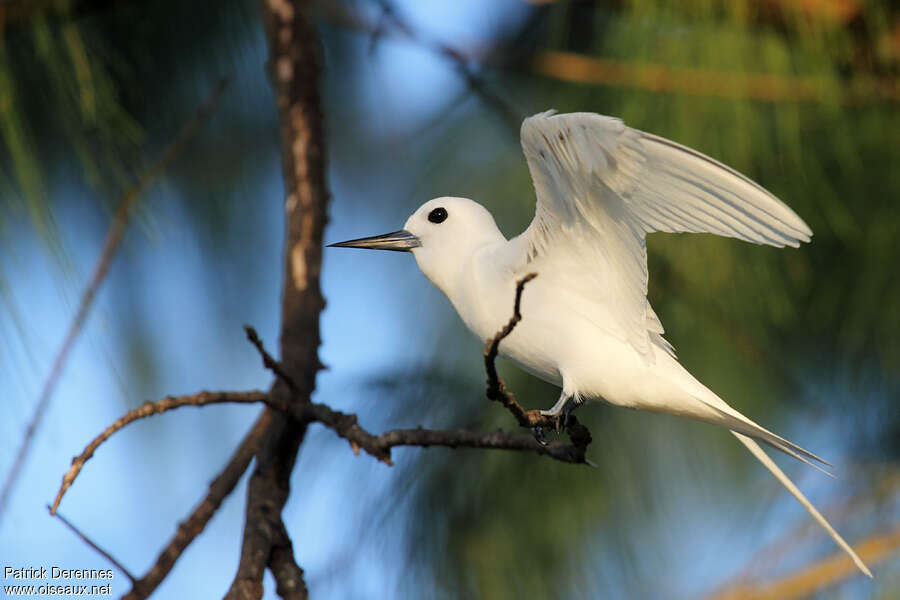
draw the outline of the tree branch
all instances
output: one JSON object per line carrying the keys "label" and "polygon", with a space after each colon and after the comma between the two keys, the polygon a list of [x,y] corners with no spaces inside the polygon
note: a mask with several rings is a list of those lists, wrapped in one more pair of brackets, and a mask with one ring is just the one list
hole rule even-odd
{"label": "tree branch", "polygon": [[[90,442],[83,452],[73,460],[50,510],[55,515],[63,496],[97,448],[117,432],[134,421],[182,407],[227,403],[265,403],[269,408],[259,419],[221,474],[212,482],[206,498],[179,527],[176,534],[144,577],[136,581],[125,599],[147,598],[167,575],[183,551],[199,534],[234,487],[275,422],[274,414],[286,415],[302,437],[309,422],[319,422],[347,440],[356,455],[362,450],[391,466],[391,448],[405,446],[496,449],[533,452],[567,463],[586,463],[585,450],[591,440],[589,431],[570,417],[567,429],[572,445],[556,441],[545,444],[528,435],[501,431],[485,432],[416,429],[396,430],[374,435],[359,426],[356,415],[333,410],[326,405],[308,402],[308,396],[303,395],[284,401],[279,397],[259,391],[239,392],[203,392],[190,395],[165,398],[154,403],[148,402],[122,416]],[[305,599],[308,595],[303,578],[303,570],[294,562],[292,545],[280,516],[288,489],[270,481],[251,489],[252,494],[261,494],[268,488],[281,492],[272,497],[250,497],[247,520],[255,525],[245,530],[241,562],[228,596],[233,598],[256,597],[262,594],[262,571],[268,566],[276,577],[278,593],[285,598]],[[524,287],[535,275],[531,274],[518,281],[512,319],[485,346],[485,365],[488,375],[488,396],[500,401],[523,427],[546,426],[556,423],[536,411],[526,411],[520,406],[499,377],[494,364],[501,343],[522,319],[520,307]],[[287,387],[290,381],[282,366],[270,356],[253,328],[246,325],[247,336],[262,356],[264,364],[281,378]],[[280,434],[288,443],[300,441],[287,439],[287,429]]]}
{"label": "tree branch", "polygon": [[[200,407],[213,404],[236,403],[264,403],[272,410],[288,416],[296,423],[318,422],[331,429],[339,436],[348,441],[356,454],[362,449],[375,458],[392,466],[391,449],[398,446],[442,446],[452,448],[460,447],[530,451],[565,462],[584,463],[584,448],[573,440],[573,446],[554,441],[547,444],[540,444],[531,435],[510,433],[499,430],[491,432],[475,432],[467,430],[431,430],[422,428],[393,430],[375,436],[359,425],[357,415],[336,411],[323,404],[284,403],[261,391],[235,392],[216,392],[202,391],[196,394],[174,397],[170,396],[156,402],[147,402],[123,415],[92,440],[80,455],[73,458],[71,467],[62,478],[62,484],[50,509],[54,516],[63,497],[97,449],[114,434],[135,421],[186,406]],[[229,466],[239,457],[248,462],[247,454],[259,441],[252,435],[248,434]],[[524,411],[520,407],[528,423],[535,422],[546,425],[553,421],[546,417],[535,417],[531,414],[540,411]],[[250,433],[261,434],[259,422]],[[590,443],[589,434],[585,446]]]}
{"label": "tree branch", "polygon": [[[357,416],[336,411],[325,405],[309,402],[309,396],[294,384],[280,363],[269,355],[255,330],[245,325],[248,338],[263,358],[263,364],[277,374],[284,388],[293,388],[294,394],[286,398],[273,392],[206,392],[149,402],[127,413],[104,430],[73,460],[50,511],[55,514],[62,497],[99,446],[117,432],[134,421],[181,407],[226,403],[264,403],[269,407],[245,439],[225,470],[211,485],[207,498],[181,526],[150,572],[135,584],[127,598],[146,598],[165,577],[183,550],[201,531],[245,470],[254,452],[262,451],[260,444],[263,436],[280,423],[283,429],[268,437],[267,443],[285,444],[295,452],[309,422],[320,422],[349,442],[355,454],[362,450],[391,466],[391,448],[405,446],[496,449],[534,452],[567,463],[587,463],[584,452],[591,441],[590,432],[572,417],[565,428],[572,445],[556,441],[541,444],[532,436],[501,431],[485,432],[416,429],[396,430],[374,435],[359,426]],[[307,593],[302,570],[293,559],[292,545],[279,515],[290,490],[282,481],[271,481],[272,477],[287,478],[290,471],[258,469],[251,480],[241,563],[228,595],[232,598],[259,597],[262,593],[262,574],[267,566],[276,576],[279,592],[284,597],[305,598]],[[512,319],[486,344],[484,355],[488,377],[487,396],[503,404],[524,428],[555,425],[556,421],[535,410],[525,411],[499,378],[494,364],[501,343],[522,319],[521,300],[525,285],[537,276],[533,273],[517,281]],[[289,437],[292,430],[298,437]],[[283,418],[274,419],[275,412]]]}
{"label": "tree branch", "polygon": [[[500,343],[511,333],[522,318],[520,310],[521,298],[526,284],[536,277],[537,273],[528,273],[517,282],[512,316],[505,326],[492,338],[487,340],[484,350],[485,367],[488,377],[486,394],[489,399],[500,402],[515,418],[520,426],[533,429],[558,428],[560,424],[557,418],[544,415],[540,410],[525,410],[516,400],[513,394],[507,390],[503,381],[497,374],[495,363]],[[585,456],[586,449],[592,440],[590,432],[584,425],[580,424],[575,416],[570,414],[564,425],[566,432],[572,442],[572,446],[565,446],[565,451],[556,448],[555,452],[576,458],[567,462],[587,463]]]}
{"label": "tree branch", "polygon": [[309,596],[307,588],[303,577],[304,573],[294,559],[293,546],[283,523],[279,517],[279,528],[274,532],[269,567],[276,581],[276,593],[282,598],[289,600],[307,600]]}
{"label": "tree branch", "polygon": [[294,392],[298,390],[297,386],[290,377],[284,370],[280,363],[273,358],[266,350],[257,332],[252,326],[244,325],[244,329],[247,337],[257,350],[261,356],[264,367],[270,370],[279,378]]}
{"label": "tree branch", "polygon": [[585,463],[582,449],[555,441],[545,444],[539,443],[533,436],[526,434],[516,434],[499,430],[491,432],[477,432],[459,429],[451,430],[433,430],[421,428],[394,430],[377,435],[373,435],[358,425],[356,415],[335,411],[323,404],[312,403],[303,411],[310,419],[321,423],[349,442],[354,453],[358,454],[360,449],[388,465],[392,465],[391,449],[398,446],[440,446],[454,448],[461,447],[535,452],[564,462],[575,463]]}
{"label": "tree branch", "polygon": [[[422,34],[413,27],[400,15],[395,7],[387,0],[375,0],[382,10],[382,23],[386,24],[400,35],[414,43],[428,49],[452,63],[456,71],[465,82],[470,90],[479,96],[504,122],[513,131],[518,132],[521,124],[521,116],[499,95],[490,90],[481,76],[472,65],[472,59],[458,49],[441,41],[430,38]],[[378,26],[369,31],[373,41],[384,33],[386,27]]]}
{"label": "tree branch", "polygon": [[63,477],[60,489],[50,509],[50,514],[55,515],[62,497],[72,484],[82,469],[85,463],[91,458],[98,447],[117,432],[132,422],[184,406],[203,406],[208,404],[227,403],[258,403],[267,401],[267,395],[263,392],[258,391],[242,392],[214,392],[202,391],[196,394],[176,397],[170,396],[156,402],[147,402],[123,415],[92,440],[81,454],[73,458],[71,467]]}
{"label": "tree branch", "polygon": [[[51,513],[59,520],[71,531],[96,552],[101,555],[127,577],[132,583],[136,582],[134,576],[120,562],[94,542],[64,517],[60,513]],[[48,510],[51,510],[48,505]]]}
{"label": "tree branch", "polygon": [[149,597],[166,577],[183,552],[202,531],[228,495],[232,492],[258,450],[262,440],[272,423],[272,412],[264,411],[246,435],[226,466],[209,485],[208,493],[187,518],[180,523],[174,536],[161,552],[154,564],[141,579],[135,581],[130,592],[124,596],[122,600],[141,600]]}
{"label": "tree branch", "polygon": [[[280,353],[285,376],[276,379],[268,396],[281,406],[309,404],[318,370],[322,367],[318,357],[319,336],[319,315],[324,306],[319,284],[327,201],[324,137],[318,86],[319,72],[319,50],[317,37],[307,18],[310,0],[260,0],[269,48],[268,68],[279,112],[282,165],[285,193],[286,237],[281,312]],[[289,568],[294,560],[286,561],[283,555],[288,547],[279,536],[285,530],[280,515],[290,492],[290,477],[299,447],[305,437],[307,421],[276,414],[266,442],[258,452],[256,467],[250,481],[241,556],[236,575],[226,597],[233,599],[256,599],[262,596],[262,575],[267,564],[275,577],[290,575],[291,581],[276,581],[279,589],[303,590],[302,570]]]}

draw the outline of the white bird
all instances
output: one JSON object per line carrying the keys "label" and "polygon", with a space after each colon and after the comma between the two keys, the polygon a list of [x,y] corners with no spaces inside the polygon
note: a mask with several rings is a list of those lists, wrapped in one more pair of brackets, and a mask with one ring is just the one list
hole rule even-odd
{"label": "white bird", "polygon": [[482,341],[492,338],[509,319],[517,281],[530,271],[539,275],[525,290],[521,302],[522,320],[501,345],[499,353],[534,375],[562,388],[558,402],[545,414],[562,417],[586,400],[601,400],[619,406],[682,416],[727,427],[806,509],[867,576],[873,576],[862,560],[760,447],[758,440],[818,468],[813,462],[830,465],[812,453],[758,425],[732,407],[692,376],[677,360],[671,345],[663,337],[664,328],[646,298],[648,277],[645,236],[652,231],[710,233],[778,247],[809,241],[812,233],[802,219],[776,197],[740,173],[696,151],[666,139],[628,127],[621,120],[592,113],[555,114],[553,110],[525,119],[520,139],[537,193],[536,217],[523,233],[507,241],[486,209],[470,199],[447,197],[432,199],[414,211],[400,231],[331,245],[412,252],[422,273],[446,295],[470,330]]}

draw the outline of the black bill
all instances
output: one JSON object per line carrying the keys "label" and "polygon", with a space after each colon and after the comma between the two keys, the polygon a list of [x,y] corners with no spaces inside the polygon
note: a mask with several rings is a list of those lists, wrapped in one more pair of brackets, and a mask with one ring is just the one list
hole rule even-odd
{"label": "black bill", "polygon": [[405,230],[400,230],[390,233],[331,244],[328,247],[344,247],[398,251],[407,252],[414,248],[422,246],[420,240],[413,234]]}

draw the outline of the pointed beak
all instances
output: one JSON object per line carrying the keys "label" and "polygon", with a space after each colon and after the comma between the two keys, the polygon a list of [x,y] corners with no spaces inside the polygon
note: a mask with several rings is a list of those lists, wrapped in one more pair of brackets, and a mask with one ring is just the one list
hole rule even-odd
{"label": "pointed beak", "polygon": [[375,236],[351,240],[333,244],[329,244],[329,247],[343,247],[386,250],[407,252],[414,248],[422,246],[419,238],[405,230],[400,230],[393,232]]}

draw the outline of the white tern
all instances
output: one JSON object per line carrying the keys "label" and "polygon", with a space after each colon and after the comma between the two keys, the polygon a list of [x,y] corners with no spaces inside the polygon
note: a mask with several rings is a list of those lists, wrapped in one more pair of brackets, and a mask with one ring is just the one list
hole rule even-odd
{"label": "white tern", "polygon": [[447,296],[468,328],[482,341],[492,338],[510,318],[517,281],[530,271],[539,274],[523,293],[521,305],[522,320],[500,346],[500,353],[535,376],[563,388],[559,400],[546,414],[563,418],[585,400],[602,400],[614,405],[687,417],[727,427],[790,492],[867,576],[873,576],[860,558],[756,442],[762,442],[816,467],[813,462],[830,465],[810,452],[754,423],[699,382],[677,361],[673,348],[663,337],[664,328],[646,298],[648,277],[645,237],[650,232],[710,233],[760,244],[795,247],[810,240],[812,232],[800,217],[772,194],[738,172],[688,147],[626,126],[620,119],[589,113],[556,114],[552,110],[524,119],[520,138],[536,191],[537,205],[534,219],[523,233],[507,241],[484,206],[466,198],[442,197],[425,202],[397,232],[334,244],[338,246],[412,252],[422,273]]}

